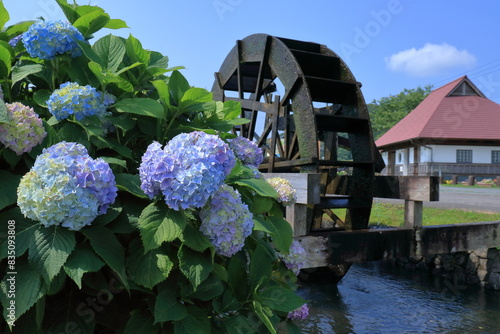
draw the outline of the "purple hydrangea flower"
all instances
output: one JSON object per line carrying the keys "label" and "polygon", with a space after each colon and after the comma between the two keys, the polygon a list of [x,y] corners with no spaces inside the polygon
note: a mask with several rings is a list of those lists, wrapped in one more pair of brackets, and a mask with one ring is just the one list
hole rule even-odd
{"label": "purple hydrangea flower", "polygon": [[86,225],[90,225],[97,216],[106,212],[110,204],[114,203],[117,193],[115,179],[108,164],[101,159],[92,159],[83,145],[75,143],[62,142],[43,150],[42,154],[38,156],[31,170],[26,174],[22,178],[17,191],[18,197],[18,205],[24,215],[28,218],[39,222],[45,226],[60,225],[72,230],[79,230]]}
{"label": "purple hydrangea flower", "polygon": [[114,103],[114,99],[111,95],[102,93],[98,91],[93,87],[89,86],[80,86],[79,84],[71,82],[67,82],[60,85],[60,88],[54,91],[47,102],[47,105],[50,113],[58,120],[62,120],[67,118],[71,115],[74,115],[77,120],[81,120],[86,117],[95,115],[101,117],[105,116],[107,113],[107,107],[113,103]]}
{"label": "purple hydrangea flower", "polygon": [[243,165],[247,165],[257,167],[262,163],[263,159],[263,154],[262,149],[257,146],[254,142],[246,138],[240,136],[233,139],[229,139],[228,142],[230,147],[234,152],[236,157],[241,161]]}
{"label": "purple hydrangea flower", "polygon": [[18,155],[31,151],[31,149],[41,143],[47,134],[41,120],[32,108],[28,107],[18,102],[11,104],[6,104],[7,110],[7,116],[10,121],[9,123],[0,123],[0,141],[8,148],[14,151]]}
{"label": "purple hydrangea flower", "polygon": [[160,143],[152,143],[143,156],[139,172],[141,180],[141,188],[150,198],[163,193],[166,204],[175,210],[191,208],[200,208],[205,204],[210,196],[214,194],[223,183],[225,179],[235,164],[235,157],[228,145],[217,136],[198,131],[189,133],[183,133],[176,136],[162,150]]}
{"label": "purple hydrangea flower", "polygon": [[47,21],[39,20],[31,25],[29,29],[24,33],[22,35],[22,39],[27,51],[31,57],[37,57],[41,59],[51,60],[55,58],[57,54],[69,54],[73,57],[79,57],[82,53],[81,49],[77,43],[77,41],[84,41],[84,36],[73,26],[69,22],[59,21]]}
{"label": "purple hydrangea flower", "polygon": [[215,248],[217,253],[224,256],[230,257],[242,249],[245,243],[245,239],[252,233],[253,225],[253,217],[246,204],[241,201],[240,194],[230,186],[222,185],[215,195],[211,199],[200,211],[200,216],[202,223],[200,227],[200,231],[209,238]]}
{"label": "purple hydrangea flower", "polygon": [[288,254],[277,253],[282,260],[285,264],[287,268],[291,270],[297,275],[301,272],[300,271],[304,266],[306,258],[306,254],[305,250],[299,242],[295,240],[293,240]]}
{"label": "purple hydrangea flower", "polygon": [[285,206],[289,206],[294,204],[297,200],[296,194],[296,190],[292,187],[289,181],[283,178],[279,177],[273,177],[266,180],[278,193],[278,201]]}
{"label": "purple hydrangea flower", "polygon": [[306,319],[309,315],[309,309],[307,304],[303,304],[302,306],[297,309],[293,311],[289,312],[287,318],[293,320],[302,320]]}

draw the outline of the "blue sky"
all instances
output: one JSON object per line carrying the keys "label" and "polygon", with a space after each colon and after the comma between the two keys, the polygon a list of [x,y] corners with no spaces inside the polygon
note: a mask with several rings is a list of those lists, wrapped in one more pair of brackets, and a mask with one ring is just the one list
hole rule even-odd
{"label": "blue sky", "polygon": [[[431,84],[437,88],[465,74],[491,99],[500,104],[500,3],[496,0],[469,1],[459,0],[421,1],[415,0],[356,0],[346,1],[334,0],[288,1],[270,0],[192,0],[188,1],[154,0],[79,0],[78,4],[92,4],[101,6],[114,18],[124,19],[130,28],[116,31],[107,30],[103,34],[112,33],[126,37],[131,34],[140,39],[145,48],[161,52],[169,57],[171,66],[183,65],[187,68],[182,72],[193,86],[211,89],[214,76],[226,56],[237,40],[255,33],[265,33],[276,36],[324,44],[342,57],[358,80],[363,84],[362,90],[367,102],[386,96],[397,94],[406,88],[410,89]],[[46,19],[62,19],[62,13],[54,0],[3,0],[13,22],[42,16]]]}

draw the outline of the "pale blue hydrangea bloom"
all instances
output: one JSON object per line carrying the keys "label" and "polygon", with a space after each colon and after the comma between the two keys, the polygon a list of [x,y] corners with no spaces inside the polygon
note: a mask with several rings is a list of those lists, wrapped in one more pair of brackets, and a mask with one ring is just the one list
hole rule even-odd
{"label": "pale blue hydrangea bloom", "polygon": [[294,204],[297,200],[296,194],[296,190],[292,187],[289,181],[283,178],[279,177],[274,177],[266,180],[278,193],[278,201],[285,206],[289,206]]}
{"label": "pale blue hydrangea bloom", "polygon": [[226,185],[222,185],[220,188],[200,212],[200,218],[202,222],[199,230],[210,239],[215,248],[217,253],[226,257],[230,257],[242,249],[245,243],[245,239],[252,233],[253,227],[253,217],[246,204],[242,202],[239,192]]}
{"label": "pale blue hydrangea bloom", "polygon": [[263,154],[262,149],[258,147],[256,143],[246,138],[240,136],[233,139],[229,139],[228,142],[230,147],[234,152],[236,157],[241,161],[243,165],[247,165],[257,167],[262,163],[263,159]]}
{"label": "pale blue hydrangea bloom", "polygon": [[95,115],[101,117],[105,116],[107,113],[107,107],[115,102],[112,96],[108,94],[104,94],[96,90],[95,88],[88,85],[84,86],[81,86],[77,83],[67,82],[60,85],[60,88],[54,91],[47,102],[47,105],[50,113],[58,120],[62,120],[67,118],[71,115],[74,115],[77,120],[81,120],[86,117]]}
{"label": "pale blue hydrangea bloom", "polygon": [[47,134],[40,117],[36,114],[32,108],[23,105],[23,104],[17,102],[12,104],[6,104],[7,110],[7,116],[10,122],[8,123],[0,123],[0,142],[13,151],[18,155],[31,151],[32,148],[40,144]]}
{"label": "pale blue hydrangea bloom", "polygon": [[292,270],[297,276],[300,272],[300,270],[304,267],[306,259],[306,254],[305,250],[302,246],[297,240],[293,240],[288,254],[277,253],[282,260],[288,269]]}
{"label": "pale blue hydrangea bloom", "polygon": [[215,193],[235,165],[235,158],[233,153],[225,142],[215,135],[210,135],[199,131],[188,133],[181,133],[168,142],[162,151],[160,143],[152,143],[143,156],[139,172],[141,180],[141,188],[150,198],[163,193],[166,204],[171,208],[177,210],[191,208],[200,208],[206,203],[209,197]]}
{"label": "pale blue hydrangea bloom", "polygon": [[303,304],[302,306],[297,309],[293,311],[289,312],[287,318],[293,320],[302,320],[306,319],[309,315],[309,309],[307,304]]}
{"label": "pale blue hydrangea bloom", "polygon": [[18,197],[18,205],[25,217],[39,222],[46,227],[60,225],[72,230],[79,230],[83,227],[91,224],[98,215],[106,213],[110,204],[114,203],[117,193],[115,179],[108,164],[101,159],[92,159],[83,145],[75,143],[61,142],[43,151],[37,158],[31,170],[23,176],[17,191]]}
{"label": "pale blue hydrangea bloom", "polygon": [[47,21],[39,20],[31,25],[29,29],[24,33],[22,35],[22,39],[27,51],[31,57],[37,57],[41,59],[51,60],[55,58],[57,54],[69,54],[73,57],[79,57],[82,53],[81,48],[78,46],[77,41],[84,41],[84,36],[73,26],[69,22],[59,21]]}

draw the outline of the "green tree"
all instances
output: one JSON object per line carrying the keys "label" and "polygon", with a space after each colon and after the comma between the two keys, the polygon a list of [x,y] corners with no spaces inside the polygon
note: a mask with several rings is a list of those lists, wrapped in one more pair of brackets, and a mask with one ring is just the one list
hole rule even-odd
{"label": "green tree", "polygon": [[374,100],[368,105],[374,137],[376,140],[380,137],[403,118],[420,104],[430,93],[432,89],[432,85],[428,85],[423,88],[419,86],[414,89],[405,89],[397,95],[392,95],[387,97],[383,97],[378,100]]}

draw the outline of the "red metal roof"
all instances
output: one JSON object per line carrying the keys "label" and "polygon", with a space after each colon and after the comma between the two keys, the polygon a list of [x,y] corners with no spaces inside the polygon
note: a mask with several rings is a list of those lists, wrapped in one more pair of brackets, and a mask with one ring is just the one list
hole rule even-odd
{"label": "red metal roof", "polygon": [[[486,98],[472,83],[468,78],[464,76],[432,91],[417,107],[376,141],[376,146],[380,148],[394,144],[421,138],[435,139],[436,141],[450,139],[496,140],[500,140],[500,105]],[[463,82],[469,84],[480,95],[458,96],[448,96]]]}

